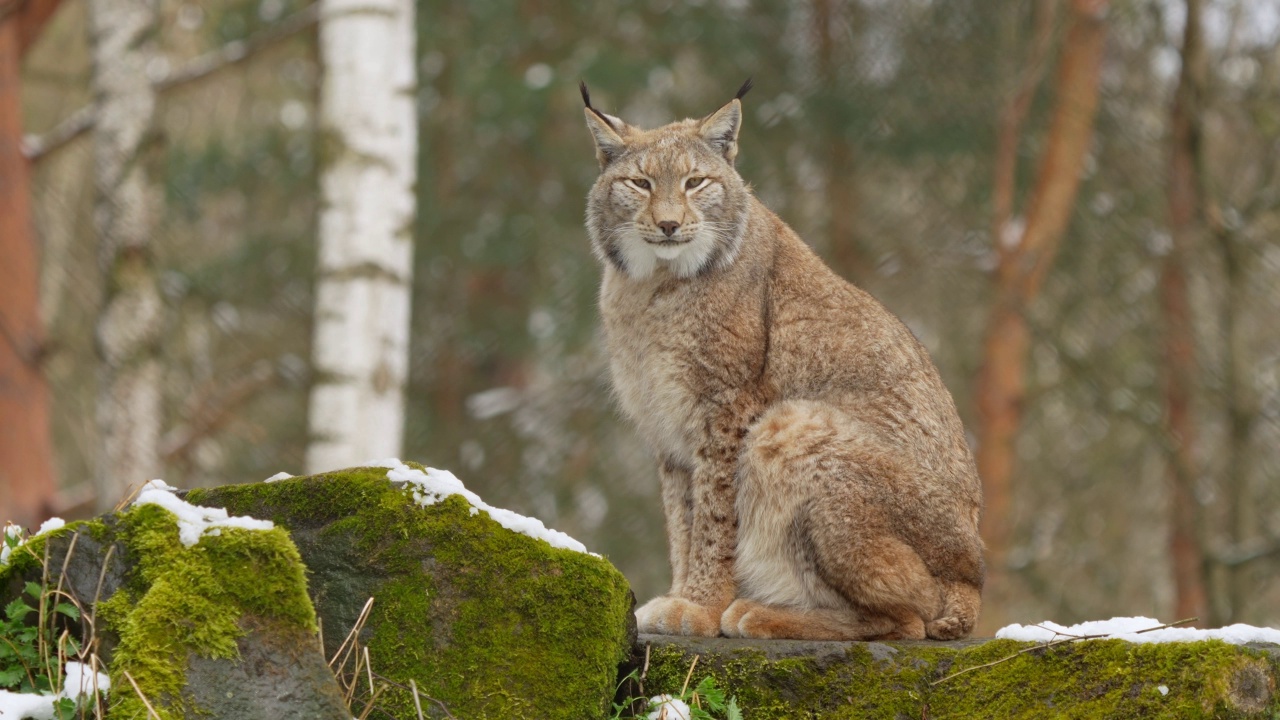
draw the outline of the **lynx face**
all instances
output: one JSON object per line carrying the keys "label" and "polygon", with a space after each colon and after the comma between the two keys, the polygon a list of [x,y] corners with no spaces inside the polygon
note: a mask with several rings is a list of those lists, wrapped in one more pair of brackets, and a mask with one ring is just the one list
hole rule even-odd
{"label": "lynx face", "polygon": [[736,99],[716,113],[700,121],[686,120],[648,131],[629,126],[618,118],[587,108],[586,118],[595,140],[602,172],[588,195],[586,222],[595,255],[632,278],[643,279],[663,265],[680,278],[689,278],[718,265],[727,266],[736,257],[745,227],[750,193],[733,166],[742,104]]}

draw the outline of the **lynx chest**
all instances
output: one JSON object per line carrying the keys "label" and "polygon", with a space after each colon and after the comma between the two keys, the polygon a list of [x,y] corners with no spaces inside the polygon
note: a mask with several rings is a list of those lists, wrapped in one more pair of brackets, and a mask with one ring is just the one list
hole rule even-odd
{"label": "lynx chest", "polygon": [[740,306],[724,315],[716,294],[685,282],[657,279],[633,281],[606,272],[599,301],[614,390],[623,411],[656,453],[691,463],[703,442],[708,423],[727,397],[735,394],[746,381],[746,365],[755,365],[748,357],[758,354],[755,342],[741,342],[755,334],[750,311]]}
{"label": "lynx chest", "polygon": [[614,391],[622,409],[656,453],[686,462],[692,462],[706,425],[708,387],[702,378],[708,363],[718,361],[708,356],[707,332],[688,292],[659,281],[630,281],[607,275],[601,293],[601,309]]}

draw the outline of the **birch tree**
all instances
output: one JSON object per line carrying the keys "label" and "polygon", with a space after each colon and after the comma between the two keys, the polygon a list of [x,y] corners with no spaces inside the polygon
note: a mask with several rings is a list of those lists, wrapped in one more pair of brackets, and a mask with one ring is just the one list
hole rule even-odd
{"label": "birch tree", "polygon": [[105,290],[95,338],[101,363],[97,418],[102,446],[96,476],[98,509],[107,510],[115,505],[131,485],[154,478],[159,471],[158,448],[161,420],[159,343],[165,310],[158,289],[150,242],[156,227],[156,204],[159,198],[142,155],[153,135],[156,94],[147,71],[154,54],[159,9],[155,0],[88,0],[88,13],[97,122],[93,155],[96,196],[94,219]]}
{"label": "birch tree", "polygon": [[313,343],[313,385],[310,398],[307,468],[313,472],[399,454],[403,425],[403,393],[407,375],[412,257],[411,224],[414,216],[417,151],[415,100],[416,80],[414,7],[411,0],[321,0],[320,54],[324,70],[320,104],[323,152],[326,162],[321,179],[322,205],[319,222],[319,253]]}

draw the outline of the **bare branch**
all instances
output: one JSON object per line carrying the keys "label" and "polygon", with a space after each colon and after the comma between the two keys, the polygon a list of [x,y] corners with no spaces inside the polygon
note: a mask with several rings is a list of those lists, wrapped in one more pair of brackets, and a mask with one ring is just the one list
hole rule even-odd
{"label": "bare branch", "polygon": [[[156,92],[164,92],[200,80],[227,67],[245,62],[263,50],[316,24],[319,17],[319,4],[315,3],[285,18],[275,25],[246,39],[229,42],[218,49],[194,58],[154,82]],[[96,109],[91,105],[78,109],[41,136],[30,135],[24,139],[22,152],[30,161],[36,161],[76,139],[93,128],[97,121]]]}
{"label": "bare branch", "polygon": [[[970,672],[1000,664],[1016,658],[1027,653],[1043,650],[1060,645],[1085,640],[1110,638],[1114,634],[1071,635],[1057,631],[1050,631],[1057,635],[1064,636],[1041,644],[1026,648],[994,661],[964,669],[946,676],[930,683],[931,686],[936,686],[946,681]],[[1137,631],[1132,634],[1141,634],[1169,628],[1198,621],[1197,617],[1193,617]],[[1037,625],[1043,629],[1049,630]]]}
{"label": "bare branch", "polygon": [[249,372],[227,385],[221,386],[218,392],[210,396],[195,410],[186,415],[192,419],[185,424],[168,432],[161,442],[160,454],[165,461],[170,462],[187,454],[199,440],[211,434],[225,424],[237,409],[257,396],[260,391],[275,382],[277,376],[270,363],[264,361],[255,364]]}

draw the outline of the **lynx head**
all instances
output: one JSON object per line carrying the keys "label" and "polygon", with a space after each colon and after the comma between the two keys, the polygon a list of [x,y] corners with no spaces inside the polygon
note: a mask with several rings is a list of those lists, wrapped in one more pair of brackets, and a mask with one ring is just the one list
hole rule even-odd
{"label": "lynx head", "polygon": [[601,173],[588,195],[586,224],[595,255],[629,276],[641,280],[663,266],[680,278],[689,278],[717,267],[727,267],[736,258],[745,230],[750,192],[734,167],[742,110],[741,99],[752,86],[749,79],[729,103],[705,118],[678,121],[652,130],[642,130],[592,107],[585,83],[581,85],[587,125],[594,138]]}

